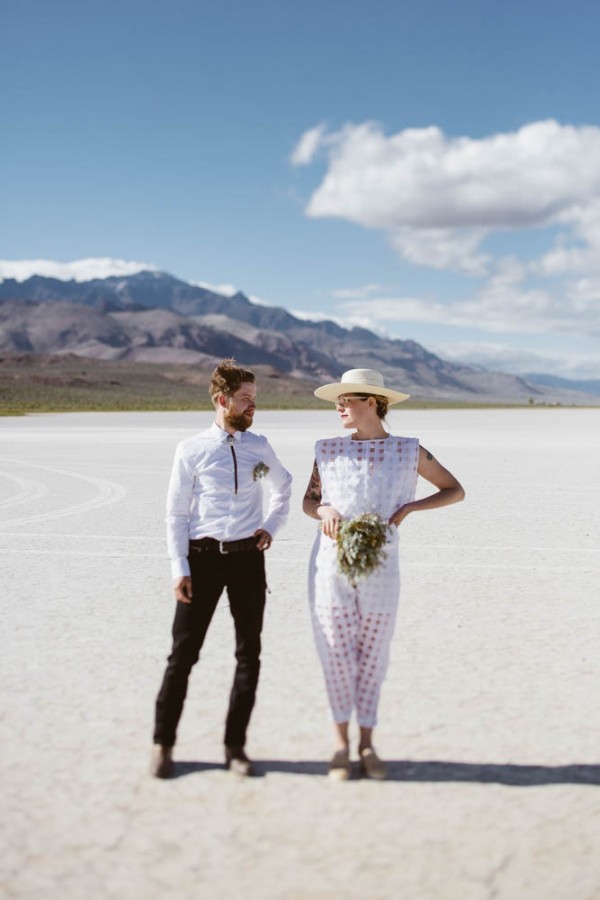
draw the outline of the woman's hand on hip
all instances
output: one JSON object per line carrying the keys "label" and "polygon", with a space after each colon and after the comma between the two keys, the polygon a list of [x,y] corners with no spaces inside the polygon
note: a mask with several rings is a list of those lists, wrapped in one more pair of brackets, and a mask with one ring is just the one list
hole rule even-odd
{"label": "woman's hand on hip", "polygon": [[390,525],[394,525],[399,526],[404,519],[413,511],[411,504],[405,504],[397,509],[392,515],[388,521]]}

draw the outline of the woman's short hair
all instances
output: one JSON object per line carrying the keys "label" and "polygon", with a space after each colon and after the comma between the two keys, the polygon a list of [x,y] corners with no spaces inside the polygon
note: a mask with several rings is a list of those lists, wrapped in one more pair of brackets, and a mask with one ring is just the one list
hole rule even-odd
{"label": "woman's short hair", "polygon": [[242,383],[248,382],[255,383],[255,376],[253,372],[237,365],[235,359],[229,358],[223,360],[213,371],[209,387],[209,391],[213,404],[216,406],[218,396],[222,394],[228,397],[232,397],[240,387]]}

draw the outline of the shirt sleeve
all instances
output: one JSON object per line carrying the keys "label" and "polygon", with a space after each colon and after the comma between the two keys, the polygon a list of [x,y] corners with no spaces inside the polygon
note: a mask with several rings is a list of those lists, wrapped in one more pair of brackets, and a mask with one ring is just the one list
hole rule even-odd
{"label": "shirt sleeve", "polygon": [[287,521],[289,510],[292,480],[292,476],[281,464],[270,444],[266,441],[265,454],[267,463],[270,469],[266,477],[269,488],[269,504],[266,519],[262,528],[273,537]]}
{"label": "shirt sleeve", "polygon": [[186,462],[181,444],[176,451],[167,494],[166,511],[167,544],[168,552],[171,562],[172,578],[177,579],[191,574],[188,560],[189,546],[189,526],[194,476]]}

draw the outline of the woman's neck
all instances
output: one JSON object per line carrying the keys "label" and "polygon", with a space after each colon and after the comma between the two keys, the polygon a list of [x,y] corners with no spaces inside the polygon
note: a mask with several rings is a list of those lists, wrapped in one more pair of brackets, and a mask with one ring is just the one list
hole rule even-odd
{"label": "woman's neck", "polygon": [[351,435],[351,439],[359,441],[360,440],[372,440],[386,438],[388,434],[379,422],[371,426],[360,427]]}

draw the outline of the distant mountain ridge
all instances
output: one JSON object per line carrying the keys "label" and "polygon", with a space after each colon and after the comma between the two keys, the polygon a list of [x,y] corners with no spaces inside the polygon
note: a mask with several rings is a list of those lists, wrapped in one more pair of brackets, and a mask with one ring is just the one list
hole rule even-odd
{"label": "distant mountain ridge", "polygon": [[575,390],[592,395],[600,395],[600,379],[568,379],[548,374],[538,373],[529,373],[524,376],[530,383],[542,386],[551,387],[565,388],[569,390]]}
{"label": "distant mountain ridge", "polygon": [[537,383],[523,378],[446,362],[414,341],[383,338],[364,328],[346,329],[331,321],[301,320],[283,308],[254,304],[241,291],[231,297],[181,280],[159,271],[143,271],[132,275],[107,277],[83,282],[36,276],[20,282],[10,278],[0,282],[0,353],[75,354],[89,358],[116,359],[163,363],[208,363],[230,355],[249,365],[265,364],[290,375],[318,381],[335,380],[348,368],[361,367],[379,369],[390,382],[420,398],[507,402],[547,401],[554,402],[581,402],[585,395],[569,390],[569,386]]}

